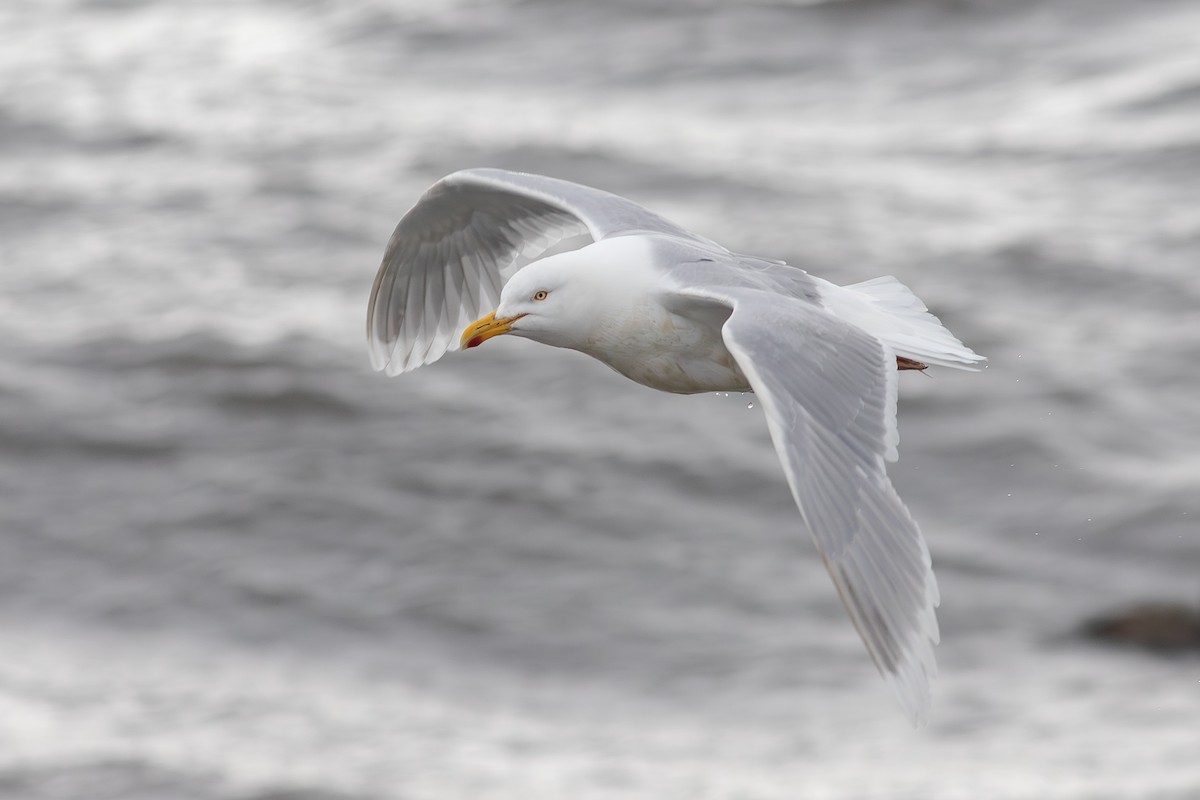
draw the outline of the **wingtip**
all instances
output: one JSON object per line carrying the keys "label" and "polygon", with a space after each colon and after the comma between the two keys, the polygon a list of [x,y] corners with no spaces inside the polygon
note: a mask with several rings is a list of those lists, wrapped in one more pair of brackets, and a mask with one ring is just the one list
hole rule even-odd
{"label": "wingtip", "polygon": [[367,352],[368,360],[373,371],[379,372],[385,370],[388,366],[391,360],[390,353],[375,339],[369,336],[367,342]]}
{"label": "wingtip", "polygon": [[909,657],[898,672],[885,675],[890,688],[904,715],[914,729],[920,729],[927,724],[932,702],[932,675],[924,664],[917,660],[913,660],[910,652]]}

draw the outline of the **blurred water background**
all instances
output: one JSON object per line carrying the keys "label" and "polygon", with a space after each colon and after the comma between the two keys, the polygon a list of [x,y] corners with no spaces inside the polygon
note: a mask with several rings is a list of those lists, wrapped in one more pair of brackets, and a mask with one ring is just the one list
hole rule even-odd
{"label": "blurred water background", "polygon": [[[0,791],[3,800],[427,800],[513,798],[1182,799],[1200,797],[1200,657],[1163,658],[1083,642],[1073,634],[1082,618],[1139,599],[1196,603],[1200,588],[1200,4],[1191,0],[867,0],[837,3],[352,0],[205,2],[9,0],[0,6]],[[992,359],[986,372],[902,376],[900,460],[891,473],[929,538],[942,588],[940,667],[930,726],[909,730],[847,621],[792,505],[759,411],[743,397],[657,395],[576,354],[503,339],[396,380],[370,373],[363,343],[366,298],[390,229],[428,183],[456,168],[489,165],[547,173],[620,192],[734,249],[781,258],[842,283],[892,273],[910,285],[959,336]]]}

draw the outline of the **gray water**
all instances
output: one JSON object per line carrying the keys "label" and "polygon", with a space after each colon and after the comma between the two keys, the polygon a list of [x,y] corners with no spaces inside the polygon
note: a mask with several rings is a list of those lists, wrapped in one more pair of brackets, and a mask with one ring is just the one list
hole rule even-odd
{"label": "gray water", "polygon": [[[1200,4],[1181,0],[788,3],[387,0],[200,2],[9,0],[0,9],[0,796],[6,800],[428,800],[508,798],[1051,800],[1200,797],[1200,661],[1103,648],[1072,635],[1081,619],[1141,598],[1194,603],[1200,591]],[[753,398],[657,395],[576,354],[503,339],[394,380],[369,372],[363,338],[366,297],[391,227],[427,185],[452,169],[483,165],[524,169],[587,182],[626,195],[732,248],[784,259],[841,283],[892,273],[913,287],[962,339],[991,359],[986,372],[901,376],[901,460],[891,474],[928,536],[942,588],[940,668],[930,726],[911,731],[870,664],[797,517]]]}

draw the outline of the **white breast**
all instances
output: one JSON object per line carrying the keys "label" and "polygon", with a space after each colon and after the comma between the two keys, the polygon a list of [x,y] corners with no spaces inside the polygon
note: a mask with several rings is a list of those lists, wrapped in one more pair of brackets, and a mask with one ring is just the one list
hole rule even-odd
{"label": "white breast", "polygon": [[598,359],[632,380],[657,390],[686,394],[721,391],[750,392],[748,382],[724,344],[719,328],[676,315],[654,302],[648,300],[622,313],[609,315],[599,320],[581,351]]}

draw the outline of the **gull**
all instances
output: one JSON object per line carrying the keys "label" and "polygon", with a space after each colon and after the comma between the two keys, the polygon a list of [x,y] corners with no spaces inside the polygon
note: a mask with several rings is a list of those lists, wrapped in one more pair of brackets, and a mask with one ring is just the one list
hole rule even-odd
{"label": "gull", "polygon": [[940,366],[971,370],[985,360],[957,340],[908,288],[890,276],[841,287],[785,263],[733,252],[622,197],[566,180],[482,167],[458,171],[436,182],[399,222],[388,244],[370,296],[367,327],[371,365],[394,376],[504,334],[585,353],[639,384],[670,393],[755,392],[790,490],[851,620],[912,725],[921,725],[927,716],[939,634],[935,612],[939,597],[928,546],[886,474],[886,463],[897,460],[897,371]]}

